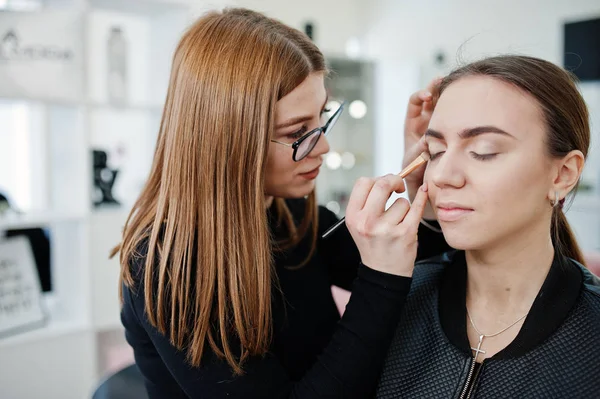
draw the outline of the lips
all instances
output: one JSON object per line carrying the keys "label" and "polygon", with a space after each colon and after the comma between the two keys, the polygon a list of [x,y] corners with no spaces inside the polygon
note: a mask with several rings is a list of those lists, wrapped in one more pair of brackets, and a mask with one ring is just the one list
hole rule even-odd
{"label": "lips", "polygon": [[443,222],[452,222],[457,221],[473,212],[473,209],[456,203],[451,202],[442,203],[436,204],[436,211],[438,221]]}
{"label": "lips", "polygon": [[309,180],[315,179],[318,176],[320,169],[321,164],[319,166],[312,170],[308,172],[299,174],[301,177],[306,179]]}

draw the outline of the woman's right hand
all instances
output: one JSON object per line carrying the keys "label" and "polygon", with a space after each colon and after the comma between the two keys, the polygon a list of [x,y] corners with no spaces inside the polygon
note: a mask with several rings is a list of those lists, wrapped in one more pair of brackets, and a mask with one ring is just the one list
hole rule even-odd
{"label": "woman's right hand", "polygon": [[427,200],[427,189],[426,185],[421,186],[411,206],[406,198],[399,198],[386,210],[386,203],[393,192],[400,192],[404,191],[403,179],[397,175],[387,175],[376,179],[362,178],[357,181],[350,197],[346,212],[346,224],[359,250],[362,263],[371,268],[383,272],[408,277],[412,276],[417,252],[417,234],[419,226]]}

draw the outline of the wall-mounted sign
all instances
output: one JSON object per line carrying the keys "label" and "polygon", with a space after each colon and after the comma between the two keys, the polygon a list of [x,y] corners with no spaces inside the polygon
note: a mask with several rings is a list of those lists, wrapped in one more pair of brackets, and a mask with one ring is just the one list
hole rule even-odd
{"label": "wall-mounted sign", "polygon": [[54,100],[75,101],[81,98],[81,93],[83,76],[82,35],[81,14],[70,12],[2,12],[0,16],[0,96]]}
{"label": "wall-mounted sign", "polygon": [[45,316],[41,304],[41,288],[31,247],[26,237],[16,237],[0,239],[0,337],[18,332],[19,330],[32,328],[37,325],[42,325],[45,320]]}

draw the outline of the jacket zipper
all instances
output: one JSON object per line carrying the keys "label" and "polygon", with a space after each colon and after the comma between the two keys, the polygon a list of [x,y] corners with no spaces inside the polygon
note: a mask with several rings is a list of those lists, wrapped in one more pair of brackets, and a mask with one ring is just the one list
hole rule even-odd
{"label": "jacket zipper", "polygon": [[[470,399],[473,392],[476,380],[480,373],[483,366],[483,361],[478,370],[477,374],[473,375],[476,364],[475,358],[471,358],[471,365],[469,373],[461,394],[459,399]],[[469,390],[469,388],[472,380],[474,382]]]}
{"label": "jacket zipper", "polygon": [[464,399],[466,398],[467,390],[469,386],[470,381],[473,375],[474,370],[475,366],[475,358],[471,359],[471,365],[469,373],[465,384],[463,388],[462,392],[460,396],[460,399]]}
{"label": "jacket zipper", "polygon": [[477,370],[476,374],[473,377],[472,381],[471,388],[468,393],[466,399],[470,399],[472,396],[475,389],[476,382],[481,371],[483,367],[483,361]]}

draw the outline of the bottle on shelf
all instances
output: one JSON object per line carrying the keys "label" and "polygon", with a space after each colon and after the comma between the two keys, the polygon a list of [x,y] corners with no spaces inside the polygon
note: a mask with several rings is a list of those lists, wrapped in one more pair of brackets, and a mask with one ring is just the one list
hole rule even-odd
{"label": "bottle on shelf", "polygon": [[108,99],[111,104],[120,105],[124,105],[127,101],[127,66],[128,46],[122,29],[118,26],[112,26],[107,43],[108,67],[108,74],[107,78],[108,84]]}

